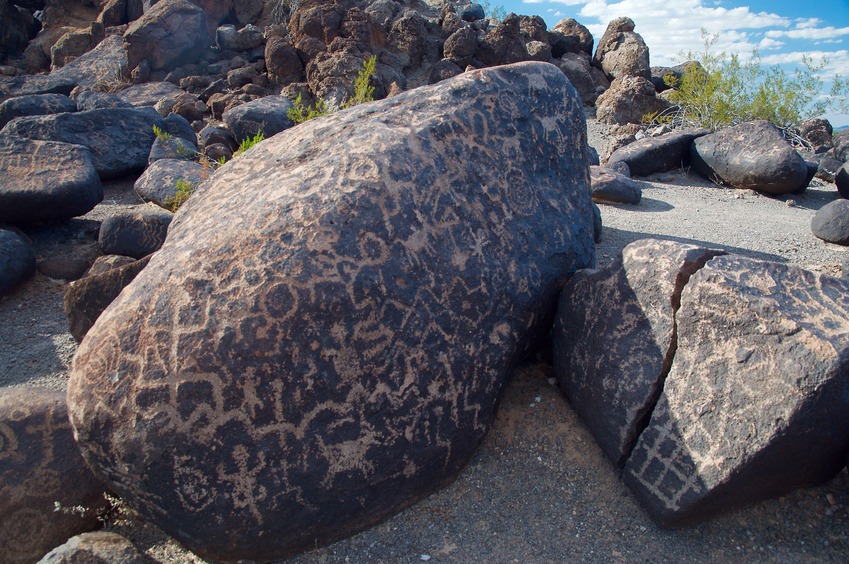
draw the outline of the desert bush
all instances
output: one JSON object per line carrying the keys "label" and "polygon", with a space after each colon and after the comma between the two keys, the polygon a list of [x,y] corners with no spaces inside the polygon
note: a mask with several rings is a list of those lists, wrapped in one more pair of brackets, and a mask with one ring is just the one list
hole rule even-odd
{"label": "desert bush", "polygon": [[[347,101],[342,104],[342,110],[364,103],[374,101],[374,88],[371,84],[371,77],[375,74],[377,57],[373,56],[364,62],[363,67],[358,73],[354,83],[354,93]],[[314,118],[330,114],[332,111],[323,99],[319,98],[313,106],[305,106],[300,93],[293,102],[293,107],[288,110],[287,115],[296,125]]]}
{"label": "desert bush", "polygon": [[176,182],[176,191],[173,197],[168,196],[165,200],[165,208],[173,213],[177,211],[189,198],[197,188],[197,185],[183,179],[178,179]]}
{"label": "desert bush", "polygon": [[259,131],[253,137],[247,138],[242,140],[237,150],[233,154],[233,158],[234,158],[242,154],[260,142],[264,140],[264,136],[263,132]]}
{"label": "desert bush", "polygon": [[689,52],[683,55],[683,59],[699,63],[688,65],[680,80],[673,76],[664,77],[665,82],[674,89],[669,95],[669,100],[678,106],[663,113],[656,118],[671,118],[676,123],[706,127],[713,130],[747,121],[758,119],[766,120],[783,129],[791,128],[804,120],[821,115],[832,108],[846,111],[846,103],[849,96],[849,84],[839,76],[835,78],[831,92],[823,96],[823,80],[820,75],[827,63],[826,58],[816,62],[806,56],[791,74],[778,66],[764,67],[756,51],[748,61],[742,61],[739,55],[712,51],[718,36],[711,36],[703,31],[704,49],[701,53]]}

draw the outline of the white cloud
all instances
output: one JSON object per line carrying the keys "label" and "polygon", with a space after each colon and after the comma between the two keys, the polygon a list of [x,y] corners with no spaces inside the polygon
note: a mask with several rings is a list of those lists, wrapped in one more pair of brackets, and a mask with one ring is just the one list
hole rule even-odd
{"label": "white cloud", "polygon": [[824,68],[819,74],[827,79],[832,78],[837,75],[844,77],[849,77],[849,50],[843,50],[834,51],[800,51],[784,53],[777,53],[762,57],[762,63],[767,65],[784,64],[800,64],[804,58],[807,58],[817,65],[824,57],[827,61]]}
{"label": "white cloud", "polygon": [[780,38],[784,37],[792,39],[821,40],[827,40],[849,35],[849,27],[837,28],[830,26],[820,28],[809,26],[805,26],[790,30],[770,30],[765,33],[766,36],[772,38]]}
{"label": "white cloud", "polygon": [[769,37],[764,37],[758,44],[758,50],[774,50],[780,48],[786,44],[782,41],[778,41]]}

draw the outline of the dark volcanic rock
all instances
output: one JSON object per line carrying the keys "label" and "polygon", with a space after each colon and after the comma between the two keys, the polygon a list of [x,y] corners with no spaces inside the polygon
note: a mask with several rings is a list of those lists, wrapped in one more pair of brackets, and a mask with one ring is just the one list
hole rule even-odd
{"label": "dark volcanic rock", "polygon": [[613,80],[609,88],[600,95],[596,101],[597,117],[601,123],[622,125],[632,123],[640,123],[646,115],[659,113],[671,107],[670,103],[656,96],[656,92],[651,82],[644,78],[624,75]]}
{"label": "dark volcanic rock", "polygon": [[103,198],[103,190],[90,152],[86,147],[67,143],[34,140],[8,135],[0,135],[0,222],[19,223],[72,218],[86,213],[94,208]]}
{"label": "dark volcanic rock", "polygon": [[593,105],[598,97],[595,84],[591,74],[591,66],[589,57],[585,52],[571,53],[564,53],[560,60],[554,62],[567,77],[576,89],[581,97],[582,101],[587,105]]}
{"label": "dark volcanic rock", "polygon": [[816,274],[795,267],[734,256],[715,257],[691,277],[682,293],[677,316],[677,347],[673,364],[649,423],[626,464],[623,479],[653,518],[665,526],[677,526],[708,518],[720,512],[829,480],[844,467],[849,435],[849,281]]}
{"label": "dark volcanic rock", "polygon": [[184,93],[178,86],[170,82],[151,82],[131,86],[118,92],[117,95],[133,106],[138,107],[153,107],[161,100],[171,95],[176,95]]}
{"label": "dark volcanic rock", "polygon": [[98,242],[104,253],[129,256],[138,259],[148,255],[160,248],[165,239],[173,214],[165,211],[147,211],[135,212],[130,211],[111,215],[102,222],[99,234]]}
{"label": "dark volcanic rock", "polygon": [[34,36],[38,29],[36,22],[31,14],[27,11],[6,0],[0,0],[0,59],[23,51],[30,39]]}
{"label": "dark volcanic rock", "polygon": [[124,287],[128,285],[148,263],[149,257],[145,258],[90,275],[70,283],[65,293],[64,300],[64,309],[71,335],[80,342],[99,316],[118,295]]}
{"label": "dark volcanic rock", "polygon": [[[32,388],[1,388],[0,393],[0,454],[0,553],[5,564],[30,564],[73,535],[94,529],[97,525],[96,511],[103,506],[103,488],[83,462],[69,423],[64,392]],[[90,509],[83,515],[55,511],[56,502],[67,509],[79,505]]]}
{"label": "dark volcanic rock", "polygon": [[511,14],[489,31],[480,43],[476,55],[479,60],[486,65],[500,65],[530,60],[530,57],[526,49],[519,25],[520,21],[518,16]]}
{"label": "dark volcanic rock", "polygon": [[2,130],[2,134],[82,145],[89,148],[95,168],[102,179],[119,177],[144,170],[155,135],[151,127],[155,125],[164,130],[166,125],[162,118],[151,108],[115,108],[81,112],[18,118],[8,123]]}
{"label": "dark volcanic rock", "polygon": [[832,202],[819,209],[812,220],[811,227],[813,234],[820,239],[833,243],[844,245],[849,245],[849,202],[845,199],[840,199]]}
{"label": "dark volcanic rock", "polygon": [[0,228],[0,297],[9,293],[22,283],[30,278],[36,272],[36,260],[34,252],[26,241],[14,231]]}
{"label": "dark volcanic rock", "polygon": [[849,199],[849,162],[842,165],[837,171],[835,175],[834,182],[839,194],[844,198]]}
{"label": "dark volcanic rock", "polygon": [[128,68],[134,69],[144,60],[148,62],[151,69],[173,69],[183,64],[193,62],[209,45],[204,11],[197,5],[187,0],[162,0],[145,12],[143,16],[131,24],[122,38],[127,55]]}
{"label": "dark volcanic rock", "polygon": [[11,98],[0,104],[0,128],[16,117],[52,114],[77,111],[77,105],[75,101],[63,94],[38,94]]}
{"label": "dark volcanic rock", "polygon": [[172,136],[168,137],[157,137],[152,145],[148,159],[148,163],[151,164],[159,160],[167,159],[190,160],[196,159],[199,155],[197,147],[187,140],[180,137]]}
{"label": "dark volcanic rock", "polygon": [[639,204],[642,196],[642,190],[639,183],[627,177],[612,170],[597,166],[591,166],[591,186],[592,200],[596,203],[625,204],[634,205]]}
{"label": "dark volcanic rock", "polygon": [[804,160],[785,139],[779,130],[767,121],[752,121],[724,129],[696,139],[691,146],[691,162],[696,171],[707,179],[739,188],[751,189],[775,195],[789,194],[804,185],[808,175],[808,168]]}
{"label": "dark volcanic rock", "polygon": [[611,21],[598,43],[593,61],[596,66],[604,71],[611,80],[625,76],[641,77],[648,80],[652,78],[649,63],[649,50],[641,36],[634,31],[635,27],[634,21],[626,17],[621,17]]}
{"label": "dark volcanic rock", "polygon": [[88,88],[117,88],[123,85],[123,79],[127,66],[127,55],[123,48],[121,37],[116,35],[107,37],[92,50],[75,59],[56,71],[51,72],[49,77],[55,81],[67,81],[77,86]]}
{"label": "dark volcanic rock", "polygon": [[268,96],[235,107],[223,113],[222,118],[233,134],[237,142],[241,142],[246,139],[252,138],[258,133],[262,133],[266,139],[295,125],[288,116],[288,110],[293,107],[292,102],[284,96]]}
{"label": "dark volcanic rock", "polygon": [[635,176],[647,176],[655,173],[668,171],[689,165],[690,159],[690,146],[695,139],[709,133],[709,130],[701,128],[691,128],[677,131],[660,136],[643,138],[614,151],[608,159],[606,164],[610,166],[622,161],[628,165],[630,173]]}
{"label": "dark volcanic rock", "polygon": [[117,108],[122,108],[133,107],[129,103],[116,94],[93,91],[84,91],[76,97],[77,110],[82,111],[86,111],[98,109]]}
{"label": "dark volcanic rock", "polygon": [[588,427],[605,453],[615,464],[622,466],[633,448],[661,391],[675,353],[675,316],[682,289],[692,274],[722,252],[669,241],[646,239],[627,245],[618,260],[601,270],[582,270],[575,274],[561,292],[557,316],[552,334],[555,372],[559,385]]}
{"label": "dark volcanic rock", "polygon": [[369,527],[451,481],[465,465],[491,425],[497,400],[512,368],[547,331],[562,279],[593,261],[593,217],[589,193],[585,122],[581,103],[561,72],[549,64],[530,63],[471,72],[289,129],[220,168],[176,214],[165,245],[92,327],[76,356],[68,391],[73,420],[89,464],[146,517],[206,558],[271,560],[312,548]]}

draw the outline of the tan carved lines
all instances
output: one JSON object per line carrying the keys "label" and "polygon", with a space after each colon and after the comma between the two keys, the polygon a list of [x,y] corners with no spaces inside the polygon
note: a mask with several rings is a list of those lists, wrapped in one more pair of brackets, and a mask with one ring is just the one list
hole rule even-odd
{"label": "tan carved lines", "polygon": [[175,486],[175,491],[181,502],[182,507],[186,510],[198,513],[204,511],[213,501],[209,479],[205,474],[192,466],[192,457],[184,456],[175,456],[174,463],[173,482]]}
{"label": "tan carved lines", "polygon": [[322,457],[328,462],[328,468],[322,481],[322,486],[332,490],[337,476],[355,471],[360,472],[363,478],[367,479],[375,473],[375,468],[366,455],[371,447],[380,446],[384,443],[374,431],[370,430],[362,434],[356,439],[330,445],[326,444],[323,436],[317,436],[317,447]]}
{"label": "tan carved lines", "polygon": [[267,466],[265,452],[261,450],[255,450],[256,457],[251,457],[251,448],[238,444],[233,446],[230,455],[237,468],[237,472],[229,472],[220,464],[216,469],[218,482],[229,483],[231,487],[231,501],[236,509],[248,509],[256,522],[260,525],[264,523],[263,511],[260,507],[268,495],[266,487],[260,483],[258,477]]}
{"label": "tan carved lines", "polygon": [[25,461],[25,454],[19,451],[19,443],[18,438],[14,430],[4,423],[0,423],[0,461],[10,461],[14,464],[20,464]]}

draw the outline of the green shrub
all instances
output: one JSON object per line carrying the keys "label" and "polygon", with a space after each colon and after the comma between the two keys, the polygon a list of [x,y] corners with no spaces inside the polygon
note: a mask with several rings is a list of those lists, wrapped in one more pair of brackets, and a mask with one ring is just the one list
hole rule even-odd
{"label": "green shrub", "polygon": [[[375,74],[377,57],[373,56],[364,62],[363,68],[359,72],[354,84],[354,94],[342,104],[342,110],[361,104],[374,101],[373,93],[375,89],[371,84],[371,77]],[[287,111],[288,118],[296,125],[317,117],[328,115],[333,112],[322,98],[318,99],[315,105],[307,107],[303,102],[300,93],[293,102],[293,107]]]}
{"label": "green shrub", "polygon": [[766,120],[781,128],[790,128],[809,118],[819,116],[829,110],[838,108],[845,112],[849,83],[836,76],[830,95],[823,97],[823,81],[819,74],[828,62],[823,58],[818,64],[806,56],[791,75],[777,65],[764,69],[757,51],[752,58],[744,63],[737,54],[716,53],[711,50],[718,36],[709,36],[703,29],[704,49],[701,53],[687,52],[683,58],[699,63],[688,65],[681,79],[670,76],[664,78],[665,82],[674,89],[668,99],[678,107],[658,117],[673,115],[674,122],[716,129],[755,119]]}
{"label": "green shrub", "polygon": [[158,139],[163,142],[166,142],[172,138],[171,134],[163,130],[154,124],[152,127],[153,132]]}
{"label": "green shrub", "polygon": [[260,142],[264,140],[264,134],[259,130],[254,137],[244,139],[240,144],[237,150],[232,154],[233,158],[237,157],[251,148]]}
{"label": "green shrub", "polygon": [[176,188],[175,196],[166,198],[164,204],[165,204],[165,208],[172,212],[176,212],[189,198],[194,193],[198,186],[183,179],[178,179],[175,184]]}

